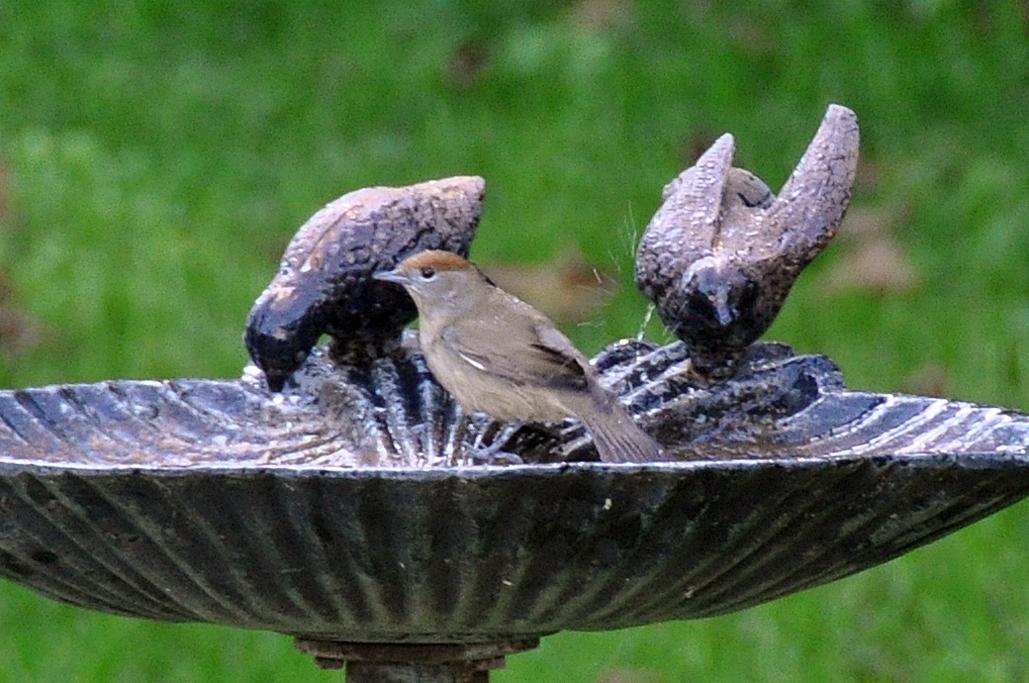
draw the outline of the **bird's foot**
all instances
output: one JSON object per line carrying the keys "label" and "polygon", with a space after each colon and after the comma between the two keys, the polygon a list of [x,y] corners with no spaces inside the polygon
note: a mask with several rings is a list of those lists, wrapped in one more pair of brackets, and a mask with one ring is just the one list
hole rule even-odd
{"label": "bird's foot", "polygon": [[490,446],[483,449],[473,449],[469,451],[470,456],[473,464],[494,465],[515,465],[524,464],[523,460],[519,455]]}
{"label": "bird's foot", "polygon": [[515,453],[503,450],[510,440],[524,425],[520,422],[507,423],[501,430],[493,432],[493,437],[488,445],[483,444],[486,431],[480,432],[469,450],[472,462],[476,464],[523,464],[523,459]]}

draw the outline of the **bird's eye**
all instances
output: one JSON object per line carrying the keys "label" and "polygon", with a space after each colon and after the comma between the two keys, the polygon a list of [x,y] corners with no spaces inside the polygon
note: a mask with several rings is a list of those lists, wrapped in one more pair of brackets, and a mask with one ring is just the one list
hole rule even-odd
{"label": "bird's eye", "polygon": [[434,278],[436,274],[435,268],[428,267],[424,267],[420,269],[420,274],[423,280],[430,280]]}

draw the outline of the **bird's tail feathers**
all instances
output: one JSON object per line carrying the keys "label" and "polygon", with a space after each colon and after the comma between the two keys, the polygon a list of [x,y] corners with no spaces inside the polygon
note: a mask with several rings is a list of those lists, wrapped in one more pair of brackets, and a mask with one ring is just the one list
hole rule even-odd
{"label": "bird's tail feathers", "polygon": [[637,425],[627,411],[620,404],[614,403],[609,411],[599,411],[595,414],[581,417],[591,434],[602,462],[653,462],[662,460],[662,451],[657,442]]}

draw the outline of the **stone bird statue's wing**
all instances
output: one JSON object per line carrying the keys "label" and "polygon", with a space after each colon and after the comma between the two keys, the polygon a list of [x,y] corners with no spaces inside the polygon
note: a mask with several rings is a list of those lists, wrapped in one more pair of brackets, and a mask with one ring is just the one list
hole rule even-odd
{"label": "stone bird statue's wing", "polygon": [[734,153],[734,137],[727,133],[719,138],[693,165],[684,171],[665,187],[662,194],[663,203],[650,222],[639,247],[640,267],[651,275],[640,282],[673,278],[671,272],[682,263],[691,263],[710,254],[716,242],[720,225],[720,209]]}
{"label": "stone bird statue's wing", "polygon": [[858,163],[859,129],[856,114],[846,107],[830,105],[818,130],[792,174],[768,209],[763,222],[769,232],[759,243],[761,247],[754,255],[755,260],[767,260],[770,268],[784,268],[796,273],[822,251],[835,234],[848,206]]}

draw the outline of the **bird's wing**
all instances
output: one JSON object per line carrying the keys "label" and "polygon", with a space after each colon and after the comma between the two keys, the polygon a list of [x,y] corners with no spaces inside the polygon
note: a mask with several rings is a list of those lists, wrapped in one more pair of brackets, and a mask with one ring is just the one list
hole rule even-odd
{"label": "bird's wing", "polygon": [[779,267],[797,273],[823,250],[836,233],[848,206],[858,164],[859,132],[857,118],[853,111],[837,105],[830,105],[818,130],[801,159],[766,214],[766,224],[773,233],[778,232],[779,240],[769,240],[763,254],[756,254],[754,260],[769,259],[768,269]]}
{"label": "bird's wing", "polygon": [[472,325],[455,325],[444,330],[441,336],[449,348],[471,366],[517,384],[541,386],[558,389],[582,390],[589,387],[588,362],[566,337],[546,322],[529,319],[523,324],[503,330],[504,346],[518,350],[513,354],[504,354],[496,348],[496,330]]}

